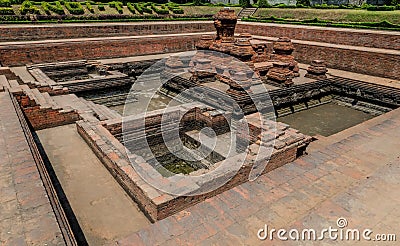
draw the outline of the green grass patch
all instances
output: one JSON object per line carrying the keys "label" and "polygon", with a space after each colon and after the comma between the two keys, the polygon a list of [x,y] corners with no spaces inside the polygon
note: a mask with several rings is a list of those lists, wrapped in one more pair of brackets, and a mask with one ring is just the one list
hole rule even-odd
{"label": "green grass patch", "polygon": [[349,23],[341,22],[334,22],[326,20],[321,20],[317,18],[311,19],[300,20],[280,18],[273,16],[268,17],[253,17],[243,18],[242,21],[257,22],[271,23],[286,24],[311,25],[316,26],[333,27],[350,28],[375,29],[390,30],[396,31],[400,31],[400,25],[391,23],[387,21],[373,22],[347,22]]}
{"label": "green grass patch", "polygon": [[325,20],[335,22],[341,22],[345,23],[354,22],[380,22],[385,20],[391,23],[396,24],[400,24],[400,10],[390,11],[369,11],[362,9],[301,9],[287,9],[267,8],[264,9],[258,9],[254,16],[257,17],[265,17],[274,16],[279,18],[294,19],[301,20],[318,18],[320,20]]}

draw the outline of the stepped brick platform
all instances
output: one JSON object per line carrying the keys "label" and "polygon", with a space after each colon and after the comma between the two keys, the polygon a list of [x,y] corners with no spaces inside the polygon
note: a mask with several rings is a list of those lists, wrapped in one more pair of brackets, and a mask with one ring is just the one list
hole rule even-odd
{"label": "stepped brick platform", "polygon": [[[184,195],[171,195],[154,188],[145,182],[136,171],[127,157],[124,145],[134,144],[135,151],[140,150],[142,141],[138,139],[122,139],[122,125],[120,120],[111,120],[98,124],[82,121],[77,122],[78,131],[99,158],[126,191],[138,204],[151,221],[161,220],[188,207],[245,182],[248,181],[250,171],[257,167],[253,167],[254,161],[250,155],[246,156],[245,163],[230,181],[212,192],[194,196],[189,199]],[[312,139],[281,123],[278,123],[276,136],[264,141],[276,141],[278,144],[274,145],[272,154],[268,165],[261,172],[266,173],[296,159],[301,154]],[[190,109],[183,117],[179,124],[183,126],[183,131],[190,131],[184,125],[193,126],[193,119],[205,118],[205,114],[199,109],[205,106],[197,106],[192,103],[174,107],[169,110],[170,117]],[[156,127],[161,125],[161,114],[163,110],[157,110],[146,114],[146,129],[149,129],[151,145],[159,143],[154,134],[160,134]],[[164,177],[139,155],[135,153],[129,153],[129,159],[136,159],[138,165],[146,171],[146,176],[157,179],[161,182],[171,182],[168,177]],[[140,115],[125,120],[129,126],[129,136],[136,136],[135,132],[141,131],[140,123],[144,116]],[[259,129],[254,131],[253,138],[262,138],[256,134],[263,127],[252,121],[253,116],[249,114],[248,119],[252,122],[249,127]],[[259,148],[266,148],[255,140],[249,148],[257,152]],[[191,185],[200,189],[212,182],[208,180]],[[188,184],[177,182],[176,192],[180,192],[180,185]],[[267,159],[259,159],[257,165],[261,166]],[[216,172],[216,175],[227,175],[229,169],[224,172]],[[240,155],[245,153],[238,153],[238,155],[231,157],[233,162]],[[212,180],[218,179],[223,177],[215,176]],[[208,119],[203,119],[207,122],[214,120]],[[164,131],[163,137],[168,136]],[[213,123],[210,127],[214,128]],[[220,165],[216,162],[215,166]],[[268,145],[268,142],[262,143]]]}
{"label": "stepped brick platform", "polygon": [[[313,151],[306,156],[262,176],[253,182],[248,182],[171,216],[125,238],[121,238],[115,245],[129,245],[133,242],[138,245],[179,245],[202,241],[204,245],[218,244],[222,242],[233,244],[262,245],[269,243],[276,245],[299,245],[296,241],[279,241],[275,236],[274,241],[262,241],[257,238],[257,232],[267,225],[271,228],[298,229],[310,228],[321,230],[330,226],[335,227],[338,218],[343,217],[347,219],[349,228],[362,230],[366,228],[373,230],[371,237],[377,233],[395,233],[400,224],[396,219],[400,214],[397,208],[400,202],[397,195],[400,183],[397,177],[400,173],[400,155],[398,151],[400,147],[400,109],[397,109],[315,143]],[[318,148],[320,141],[327,143]]]}
{"label": "stepped brick platform", "polygon": [[1,210],[0,217],[0,244],[5,245],[74,245],[76,244],[62,209],[59,204],[58,200],[48,176],[47,172],[43,167],[43,162],[36,148],[31,135],[22,114],[18,115],[17,110],[8,92],[0,92],[0,103],[1,107],[0,116],[0,130],[2,138],[0,140],[0,206]]}
{"label": "stepped brick platform", "polygon": [[73,123],[78,120],[83,119],[94,122],[103,121],[113,119],[121,119],[121,115],[105,106],[93,103],[82,98],[78,98],[75,94],[69,94],[56,96],[52,96],[47,92],[41,92],[36,88],[30,89],[27,84],[20,84],[15,80],[8,80],[4,75],[0,75],[0,91],[8,90],[13,93],[13,94],[18,101],[24,113],[34,130],[38,130]]}

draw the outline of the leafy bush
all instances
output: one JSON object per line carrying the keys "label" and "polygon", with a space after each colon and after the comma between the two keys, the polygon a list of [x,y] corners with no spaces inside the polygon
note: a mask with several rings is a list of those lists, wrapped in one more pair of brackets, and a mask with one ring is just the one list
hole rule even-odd
{"label": "leafy bush", "polygon": [[244,8],[249,7],[251,6],[250,1],[251,0],[239,0],[239,5]]}
{"label": "leafy bush", "polygon": [[99,11],[105,11],[105,8],[103,4],[99,4],[98,7]]}
{"label": "leafy bush", "polygon": [[77,2],[65,2],[65,6],[70,13],[74,15],[79,15],[84,14],[84,11],[81,5],[81,3]]}
{"label": "leafy bush", "polygon": [[0,7],[0,15],[14,15],[14,10],[12,8],[6,7]]}
{"label": "leafy bush", "polygon": [[10,3],[13,4],[22,4],[23,2],[23,0],[10,0]]}
{"label": "leafy bush", "polygon": [[137,11],[138,12],[141,14],[145,13],[144,12],[143,9],[138,3],[134,3],[133,7],[134,5],[134,7]]}
{"label": "leafy bush", "polygon": [[132,14],[135,14],[136,10],[135,12],[135,8],[131,3],[127,3],[127,7]]}
{"label": "leafy bush", "polygon": [[277,8],[296,8],[296,6],[294,5],[287,5],[283,3],[279,3],[281,4],[277,4],[272,7]]}
{"label": "leafy bush", "polygon": [[55,5],[52,4],[48,2],[42,2],[41,4],[43,9],[48,15],[52,13],[49,11],[52,11],[60,15],[66,14],[65,13],[64,9],[59,1],[54,1]]}
{"label": "leafy bush", "polygon": [[155,13],[163,15],[168,14],[169,14],[169,10],[160,8],[156,8],[158,7],[153,3],[151,6],[151,8]]}
{"label": "leafy bush", "polygon": [[366,8],[369,11],[394,11],[396,8],[396,6],[387,6],[385,5],[381,6],[377,6],[371,5]]}
{"label": "leafy bush", "polygon": [[152,14],[152,12],[153,12],[151,8],[147,7],[152,5],[150,4],[152,3],[144,3],[146,4],[142,5],[142,8],[143,12],[150,14]]}
{"label": "leafy bush", "polygon": [[33,5],[33,3],[27,0],[23,2],[19,10],[22,15],[31,14],[40,14],[40,12],[39,8]]}
{"label": "leafy bush", "polygon": [[10,0],[0,0],[0,7],[10,7],[11,5],[11,4]]}
{"label": "leafy bush", "polygon": [[120,15],[121,14],[123,13],[123,3],[118,1],[112,1],[114,2],[109,2],[109,6],[116,9]]}
{"label": "leafy bush", "polygon": [[302,3],[297,3],[296,6],[296,8],[309,8],[309,6],[308,5],[300,4]]}
{"label": "leafy bush", "polygon": [[167,3],[166,7],[175,14],[184,14],[184,10],[181,8],[180,8],[178,4],[172,2],[168,2],[170,3]]}
{"label": "leafy bush", "polygon": [[336,5],[320,4],[322,5],[318,4],[316,4],[312,7],[318,9],[336,9],[340,7]]}
{"label": "leafy bush", "polygon": [[299,8],[303,7],[307,7],[310,6],[310,0],[297,0],[296,5],[297,6],[302,6]]}
{"label": "leafy bush", "polygon": [[94,9],[89,1],[88,1],[85,3],[88,10],[92,13],[94,13]]}
{"label": "leafy bush", "polygon": [[258,1],[257,3],[259,8],[264,8],[271,7],[267,0],[258,0]]}
{"label": "leafy bush", "polygon": [[173,8],[172,11],[174,14],[184,14],[184,10],[180,8]]}

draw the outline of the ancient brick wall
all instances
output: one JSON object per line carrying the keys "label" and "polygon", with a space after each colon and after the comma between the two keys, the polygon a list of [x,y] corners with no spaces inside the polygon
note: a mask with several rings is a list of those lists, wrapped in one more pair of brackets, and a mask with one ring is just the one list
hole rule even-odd
{"label": "ancient brick wall", "polygon": [[51,39],[87,38],[98,37],[127,36],[135,36],[160,34],[183,33],[208,32],[214,31],[213,23],[210,21],[201,21],[197,22],[172,22],[124,23],[125,24],[117,23],[101,23],[103,24],[92,23],[87,25],[79,24],[40,25],[22,26],[0,26],[0,42],[9,41],[25,41]]}
{"label": "ancient brick wall", "polygon": [[288,37],[291,39],[303,40],[347,45],[368,47],[400,50],[400,32],[365,30],[359,30],[339,28],[327,28],[289,25],[282,25],[262,23],[248,23],[244,22],[237,24],[235,32],[238,33],[249,33],[253,35],[272,37]]}
{"label": "ancient brick wall", "polygon": [[29,122],[34,130],[39,130],[59,126],[69,124],[79,120],[79,115],[75,111],[67,112],[61,112],[58,110],[50,109],[52,108],[46,109],[40,109],[40,106],[36,106],[34,107],[24,108],[23,110],[26,117],[28,118]]}
{"label": "ancient brick wall", "polygon": [[105,58],[124,57],[155,54],[186,51],[195,49],[195,42],[200,39],[201,35],[198,35],[184,35],[174,36],[152,37],[118,39],[103,39],[83,41],[30,43],[29,44],[7,45],[0,46],[0,61],[3,66],[12,66],[23,65],[31,63],[40,63],[86,59]]}
{"label": "ancient brick wall", "polygon": [[400,55],[392,54],[388,53],[368,52],[360,50],[349,49],[333,47],[321,46],[306,44],[297,44],[295,46],[295,50],[294,55],[299,62],[310,64],[312,60],[319,59],[325,60],[328,67],[354,72],[396,79],[400,79],[400,73],[398,68],[400,67]]}

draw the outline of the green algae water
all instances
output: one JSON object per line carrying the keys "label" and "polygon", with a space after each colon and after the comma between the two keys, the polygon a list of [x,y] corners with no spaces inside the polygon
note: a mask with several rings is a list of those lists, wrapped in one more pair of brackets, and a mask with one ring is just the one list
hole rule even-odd
{"label": "green algae water", "polygon": [[374,116],[358,110],[332,103],[326,104],[278,118],[277,121],[285,123],[305,134],[312,136],[316,135],[329,136],[361,123],[374,117]]}

